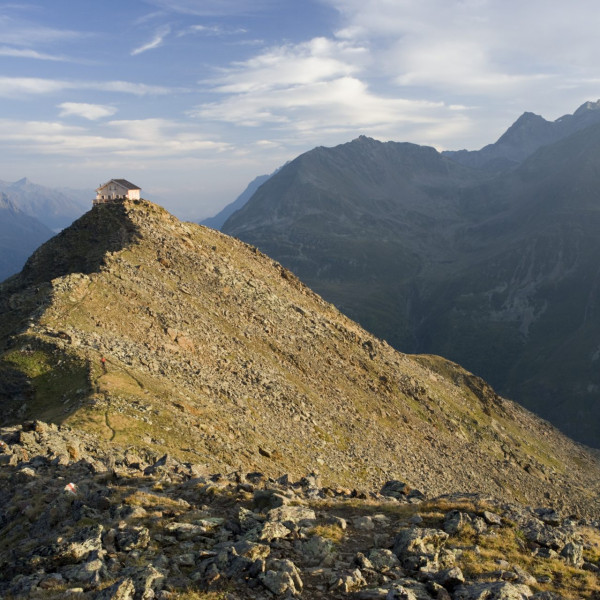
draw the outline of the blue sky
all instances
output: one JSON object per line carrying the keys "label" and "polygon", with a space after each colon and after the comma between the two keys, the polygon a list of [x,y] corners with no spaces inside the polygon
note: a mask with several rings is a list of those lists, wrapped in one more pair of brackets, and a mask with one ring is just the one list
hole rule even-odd
{"label": "blue sky", "polygon": [[496,139],[523,111],[531,111],[553,120],[600,96],[600,46],[597,42],[600,20],[598,0],[526,0],[102,0],[32,0],[28,2],[0,2],[0,179],[11,182],[26,176],[39,184],[91,189],[113,177],[124,177],[141,186],[144,196],[161,202],[178,216],[189,219],[210,216],[235,198],[255,175],[267,173],[301,153],[319,145],[332,146],[365,134],[381,140],[409,141],[442,149],[478,148]]}

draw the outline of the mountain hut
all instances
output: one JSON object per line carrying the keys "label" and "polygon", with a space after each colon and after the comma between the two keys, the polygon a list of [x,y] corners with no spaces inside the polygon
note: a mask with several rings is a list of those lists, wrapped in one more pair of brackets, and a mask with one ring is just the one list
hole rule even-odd
{"label": "mountain hut", "polygon": [[93,201],[93,205],[116,202],[128,199],[135,200],[140,198],[140,194],[141,188],[124,179],[112,179],[107,182],[99,186],[96,190],[96,197]]}

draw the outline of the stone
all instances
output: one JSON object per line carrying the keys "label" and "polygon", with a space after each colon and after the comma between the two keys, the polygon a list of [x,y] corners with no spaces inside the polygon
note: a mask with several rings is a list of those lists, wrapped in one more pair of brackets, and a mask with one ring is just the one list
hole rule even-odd
{"label": "stone", "polygon": [[68,560],[74,562],[79,562],[83,560],[93,552],[100,552],[102,549],[102,538],[103,526],[99,524],[92,526],[81,528],[68,542],[65,548],[60,553],[60,557],[64,560]]}
{"label": "stone", "polygon": [[135,588],[133,581],[129,578],[121,578],[109,587],[103,590],[96,596],[95,600],[134,600]]}
{"label": "stone", "polygon": [[443,528],[445,532],[451,535],[457,534],[467,526],[472,524],[472,519],[468,514],[457,510],[453,510],[446,514],[444,521]]}
{"label": "stone", "polygon": [[523,532],[527,540],[559,552],[561,551],[569,540],[567,532],[555,527],[549,526],[542,522],[537,521],[531,521],[523,528]]}
{"label": "stone", "polygon": [[461,586],[455,590],[452,595],[452,600],[529,600],[533,594],[528,586],[504,582],[495,582],[489,583],[474,583]]}
{"label": "stone", "polygon": [[262,517],[258,514],[251,511],[242,506],[238,507],[238,520],[242,531],[245,532],[252,530],[260,526],[263,521],[264,521],[264,517]]}
{"label": "stone", "polygon": [[150,540],[150,536],[148,528],[141,526],[139,527],[130,527],[117,532],[115,536],[116,544],[121,551],[128,552],[135,549],[145,549],[148,545]]}
{"label": "stone", "polygon": [[273,509],[268,512],[268,520],[281,522],[288,528],[291,526],[309,527],[313,525],[316,519],[316,515],[313,510],[302,506],[283,506],[278,508]]}
{"label": "stone", "polygon": [[172,563],[179,566],[188,567],[194,566],[196,562],[196,555],[193,551],[188,553],[181,553],[174,556],[172,560]]}
{"label": "stone", "polygon": [[285,559],[271,559],[267,563],[265,572],[259,575],[259,579],[266,588],[276,595],[281,595],[288,593],[298,596],[302,593],[303,585],[299,570],[291,560]]}
{"label": "stone", "polygon": [[367,515],[368,516],[360,516],[352,518],[352,523],[354,528],[360,530],[369,531],[375,529],[375,525],[374,521],[372,517]]}
{"label": "stone", "polygon": [[86,562],[76,565],[65,567],[61,570],[61,574],[70,582],[84,583],[92,585],[98,585],[106,572],[106,568],[104,562],[98,556],[95,551]]}
{"label": "stone", "polygon": [[315,535],[302,543],[301,552],[303,559],[307,566],[311,567],[320,566],[332,566],[335,558],[335,547],[332,541],[321,536]]}
{"label": "stone", "polygon": [[402,531],[394,540],[393,553],[398,557],[402,565],[410,569],[415,570],[436,563],[441,548],[449,536],[446,532],[436,529],[432,529],[415,527]]}
{"label": "stone", "polygon": [[435,581],[447,589],[451,591],[455,589],[458,586],[465,583],[465,578],[462,571],[459,567],[453,567],[448,569],[444,569],[438,572],[434,575]]}
{"label": "stone", "polygon": [[403,499],[407,497],[410,490],[408,484],[398,480],[391,480],[386,482],[380,490],[380,495],[387,496],[399,499]]}
{"label": "stone", "polygon": [[393,552],[388,549],[374,549],[369,552],[368,557],[367,557],[374,570],[384,573],[390,570],[400,566],[400,562],[397,556]]}
{"label": "stone", "polygon": [[565,560],[567,564],[571,565],[578,568],[582,567],[584,563],[583,554],[583,545],[575,541],[571,541],[566,544],[562,550],[560,554]]}
{"label": "stone", "polygon": [[207,528],[204,526],[191,523],[177,522],[166,524],[165,529],[168,533],[175,535],[178,541],[183,541],[192,540],[207,533]]}
{"label": "stone", "polygon": [[283,495],[279,490],[271,489],[265,489],[261,490],[255,490],[253,497],[253,507],[259,511],[266,511],[283,506],[289,503],[290,499]]}
{"label": "stone", "polygon": [[52,573],[47,575],[39,582],[38,587],[42,589],[53,589],[60,586],[64,584],[65,581],[63,577],[60,573]]}
{"label": "stone", "polygon": [[490,511],[485,510],[484,512],[483,510],[483,517],[488,525],[494,525],[501,526],[502,524],[502,518],[498,515],[497,514]]}
{"label": "stone", "polygon": [[348,593],[361,588],[367,584],[360,570],[358,568],[351,571],[346,571],[340,574],[335,575],[330,584],[330,591],[341,591],[345,593]]}
{"label": "stone", "polygon": [[290,529],[286,527],[283,523],[276,521],[271,521],[266,523],[259,529],[259,533],[257,535],[257,541],[263,541],[270,542],[276,539],[282,539],[288,537],[292,533]]}
{"label": "stone", "polygon": [[545,523],[554,526],[559,526],[561,522],[561,518],[555,509],[547,507],[535,509],[535,513],[538,518]]}

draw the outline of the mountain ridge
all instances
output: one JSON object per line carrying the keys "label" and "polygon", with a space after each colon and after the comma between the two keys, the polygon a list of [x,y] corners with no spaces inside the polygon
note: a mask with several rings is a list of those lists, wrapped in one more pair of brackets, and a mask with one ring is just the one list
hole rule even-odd
{"label": "mountain ridge", "polygon": [[532,112],[524,112],[495,143],[487,145],[479,150],[473,151],[464,150],[452,151],[444,151],[443,154],[464,165],[491,171],[502,171],[518,165],[540,148],[546,145],[556,142],[600,121],[600,100],[594,102],[588,101],[583,104],[571,114],[565,115],[553,121],[548,121],[542,117]]}
{"label": "mountain ridge", "polygon": [[430,494],[473,488],[539,503],[549,499],[558,506],[588,514],[598,513],[599,459],[514,403],[499,397],[485,382],[438,356],[403,356],[355,324],[305,286],[287,270],[249,246],[210,229],[179,221],[158,206],[142,201],[96,207],[34,253],[21,273],[0,285],[0,392],[5,424],[33,417],[68,425],[132,448],[150,447],[213,470],[232,469],[258,470],[276,476],[285,470],[295,477],[317,468],[327,484],[380,485],[388,479],[402,479]]}

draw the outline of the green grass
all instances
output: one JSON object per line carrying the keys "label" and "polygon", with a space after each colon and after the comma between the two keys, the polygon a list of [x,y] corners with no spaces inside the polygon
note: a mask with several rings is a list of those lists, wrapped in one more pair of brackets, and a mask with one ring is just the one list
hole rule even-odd
{"label": "green grass", "polygon": [[86,361],[62,352],[56,352],[56,348],[50,345],[35,343],[39,347],[34,350],[13,350],[3,355],[0,365],[0,377],[8,376],[20,380],[21,384],[30,383],[24,387],[26,391],[27,414],[48,422],[62,423],[80,401],[86,398],[90,392],[88,367]]}

